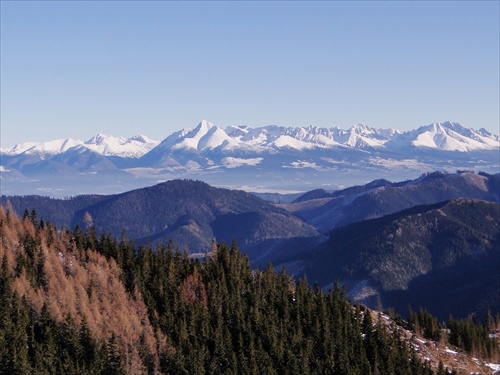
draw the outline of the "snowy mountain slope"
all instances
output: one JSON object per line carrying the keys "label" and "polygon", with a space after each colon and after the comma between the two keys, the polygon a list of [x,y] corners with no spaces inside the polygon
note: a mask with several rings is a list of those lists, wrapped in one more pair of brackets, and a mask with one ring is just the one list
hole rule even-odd
{"label": "snowy mountain slope", "polygon": [[478,131],[464,127],[458,123],[446,122],[444,123],[435,123],[430,125],[424,126],[412,131],[402,133],[392,138],[387,146],[390,148],[399,149],[406,147],[412,147],[418,149],[432,149],[446,151],[454,151],[465,152],[487,150],[494,150],[500,148],[500,139],[498,135],[493,135],[483,129]]}
{"label": "snowy mountain slope", "polygon": [[1,154],[10,155],[19,155],[24,153],[32,155],[49,156],[58,154],[66,152],[69,149],[83,144],[83,142],[81,141],[70,138],[68,139],[61,139],[45,142],[27,142],[16,145],[10,148],[2,149],[0,151]]}
{"label": "snowy mountain slope", "polygon": [[115,156],[135,158],[141,157],[143,155],[148,152],[159,144],[159,142],[151,139],[143,135],[138,135],[130,138],[118,137],[114,137],[100,133],[84,143],[84,146],[97,153],[106,156]]}
{"label": "snowy mountain slope", "polygon": [[138,135],[130,138],[119,137],[115,137],[99,133],[85,142],[70,138],[44,142],[28,142],[16,145],[10,148],[1,149],[0,153],[6,155],[12,156],[24,154],[39,155],[44,159],[51,156],[64,153],[73,148],[82,146],[103,156],[112,156],[138,158],[148,152],[159,144],[159,142],[142,135]]}
{"label": "snowy mountain slope", "polygon": [[448,123],[443,124],[433,124],[419,129],[419,133],[412,142],[413,145],[419,147],[426,147],[450,151],[459,151],[463,152],[482,149],[488,149],[498,147],[498,140],[470,130],[465,128],[458,124]]}
{"label": "snowy mountain slope", "polygon": [[336,128],[323,128],[311,126],[300,128],[279,127],[274,125],[257,128],[245,126],[230,126],[224,129],[204,120],[195,129],[184,129],[169,136],[160,143],[141,135],[130,138],[116,137],[102,134],[98,134],[86,142],[70,139],[38,143],[29,142],[0,150],[3,155],[18,155],[24,153],[36,153],[50,155],[62,153],[75,146],[82,145],[104,156],[139,157],[156,148],[164,152],[183,150],[196,150],[202,152],[217,149],[225,151],[234,150],[242,150],[260,152],[285,148],[300,150],[318,148],[327,148],[346,147],[358,149],[399,151],[403,148],[424,149],[465,152],[500,149],[500,137],[492,134],[483,129],[476,130],[451,122],[437,123],[421,127],[415,130],[403,132],[392,129],[375,129],[359,123],[348,130]]}
{"label": "snowy mountain slope", "polygon": [[[293,168],[312,168],[320,170],[331,169],[333,164],[347,165],[351,162],[359,166],[361,163],[387,167],[401,160],[399,164],[404,165],[417,154],[439,159],[439,155],[429,154],[429,152],[458,152],[455,157],[468,159],[473,152],[488,152],[490,159],[494,159],[493,152],[500,150],[500,138],[483,130],[478,131],[464,127],[459,124],[449,122],[431,125],[407,132],[402,132],[392,129],[375,129],[362,124],[353,126],[348,131],[337,128],[323,128],[311,126],[300,128],[292,128],[273,125],[257,128],[253,128],[244,125],[228,127],[224,129],[204,120],[195,129],[185,129],[168,137],[142,158],[142,167],[164,167],[193,169],[193,161],[196,168],[207,168],[223,167],[227,157],[254,160],[258,157],[262,165],[273,164]],[[450,155],[440,157],[446,157],[449,161]]]}
{"label": "snowy mountain slope", "polygon": [[[134,188],[174,178],[202,178],[213,185],[239,188],[244,186],[261,191],[310,190],[312,183],[314,187],[327,186],[332,190],[355,184],[363,184],[380,177],[399,179],[414,178],[424,172],[442,170],[473,169],[497,174],[500,165],[500,137],[482,129],[476,130],[451,122],[439,123],[423,126],[415,130],[403,132],[392,129],[378,129],[361,124],[353,126],[349,130],[311,126],[294,128],[272,125],[255,128],[244,125],[237,125],[221,128],[203,119],[195,128],[186,128],[171,134],[160,142],[141,136],[127,138],[98,134],[86,142],[72,139],[39,143],[29,142],[0,150],[2,190],[32,192],[30,185],[38,189],[42,183],[38,180],[45,176],[44,189],[54,189],[53,177],[63,178],[67,175],[100,174],[99,182],[88,182],[89,186],[81,191],[82,181],[78,181],[78,193],[106,192],[111,193]],[[107,171],[120,171],[123,178],[110,180]],[[94,190],[105,186],[107,190]]]}

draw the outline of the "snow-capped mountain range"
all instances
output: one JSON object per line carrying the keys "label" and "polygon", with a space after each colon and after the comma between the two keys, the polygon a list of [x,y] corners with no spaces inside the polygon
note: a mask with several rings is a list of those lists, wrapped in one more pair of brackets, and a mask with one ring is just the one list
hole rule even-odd
{"label": "snow-capped mountain range", "polygon": [[52,155],[63,153],[74,147],[83,147],[105,156],[113,156],[139,158],[158,146],[158,150],[169,151],[194,149],[198,151],[203,151],[215,149],[226,150],[242,149],[256,152],[287,147],[299,150],[318,148],[348,147],[356,149],[376,149],[399,150],[410,147],[435,149],[464,152],[479,150],[494,150],[500,147],[500,135],[494,135],[483,129],[477,130],[466,128],[458,123],[436,123],[406,132],[390,129],[375,129],[360,123],[347,130],[336,128],[323,128],[311,126],[300,128],[280,127],[274,125],[256,128],[245,126],[230,126],[224,129],[204,120],[194,129],[184,129],[169,136],[161,142],[153,140],[142,134],[129,138],[98,134],[85,142],[71,138],[44,142],[29,142],[16,145],[10,148],[1,149],[1,153],[7,155],[31,154]]}
{"label": "snow-capped mountain range", "polygon": [[2,154],[8,155],[33,154],[37,154],[45,158],[54,155],[63,153],[74,148],[87,149],[105,156],[134,157],[136,158],[142,156],[160,143],[145,136],[139,135],[130,138],[116,137],[99,133],[86,142],[70,138],[68,139],[61,139],[45,142],[28,142],[16,145],[10,148],[0,150]]}
{"label": "snow-capped mountain range", "polygon": [[295,128],[271,125],[257,128],[241,125],[222,128],[204,120],[193,129],[186,129],[173,133],[160,142],[141,135],[128,138],[99,134],[87,141],[68,139],[37,143],[29,142],[0,150],[0,168],[3,187],[15,183],[52,178],[63,179],[67,177],[97,175],[106,176],[120,174],[120,181],[115,181],[116,190],[127,184],[126,176],[141,182],[150,179],[161,180],[176,177],[208,177],[210,183],[225,185],[237,175],[244,177],[241,186],[265,188],[268,184],[263,182],[263,175],[286,182],[301,180],[298,185],[314,178],[342,178],[342,174],[353,177],[355,171],[363,171],[362,175],[378,172],[393,174],[397,171],[414,173],[446,168],[479,168],[494,171],[499,168],[500,137],[483,129],[475,130],[452,122],[436,123],[405,132],[392,129],[378,129],[361,124],[353,126],[347,130],[336,128],[324,128],[312,126]]}

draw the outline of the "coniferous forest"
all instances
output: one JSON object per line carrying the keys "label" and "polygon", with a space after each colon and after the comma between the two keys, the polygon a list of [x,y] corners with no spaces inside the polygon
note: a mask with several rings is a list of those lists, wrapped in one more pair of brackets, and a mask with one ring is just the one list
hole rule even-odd
{"label": "coniferous forest", "polygon": [[[22,220],[0,205],[0,374],[361,374],[434,374],[428,362],[422,362],[398,333],[389,331],[378,316],[360,305],[352,305],[341,288],[335,285],[326,294],[303,278],[297,282],[284,271],[276,272],[271,265],[260,271],[251,269],[247,257],[239,251],[237,244],[214,243],[204,258],[194,259],[171,243],[136,248],[123,234],[120,240],[107,233],[96,233],[93,227],[69,229],[58,228],[38,218],[35,211],[26,212]],[[479,341],[485,348],[485,355],[498,355],[494,345]],[[417,315],[411,323],[424,327],[426,320]],[[465,329],[457,339],[468,343]],[[441,366],[437,373],[447,373]]]}

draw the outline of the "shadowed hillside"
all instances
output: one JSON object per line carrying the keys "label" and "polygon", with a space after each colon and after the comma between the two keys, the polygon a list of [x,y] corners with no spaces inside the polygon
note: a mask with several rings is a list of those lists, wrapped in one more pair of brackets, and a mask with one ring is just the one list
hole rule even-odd
{"label": "shadowed hillside", "polygon": [[451,201],[425,206],[420,206],[380,218],[352,224],[332,231],[329,240],[304,260],[306,273],[313,276],[323,285],[327,285],[338,279],[348,284],[353,298],[374,302],[373,298],[380,292],[383,303],[396,308],[404,314],[408,305],[423,306],[444,320],[451,313],[462,318],[474,312],[484,316],[489,306],[494,311],[500,311],[499,299],[500,261],[500,204],[470,199],[457,199]]}
{"label": "shadowed hillside", "polygon": [[50,217],[56,225],[62,225],[72,228],[78,225],[82,228],[93,226],[98,231],[105,230],[119,237],[124,229],[128,237],[142,241],[167,241],[171,238],[181,246],[186,246],[192,251],[207,251],[213,239],[231,241],[234,237],[243,245],[273,238],[305,237],[317,235],[315,230],[290,213],[250,194],[242,191],[214,188],[200,181],[182,180],[174,180],[149,187],[111,196],[79,196],[65,200],[52,199],[38,196],[16,197],[2,197],[2,203],[9,201],[12,208],[21,215],[26,208],[35,209],[39,216]]}
{"label": "shadowed hillside", "polygon": [[477,174],[467,171],[454,173],[436,172],[424,175],[415,180],[393,183],[386,180],[377,180],[362,186],[356,186],[334,192],[326,196],[324,192],[312,191],[299,198],[292,204],[280,205],[298,216],[321,232],[327,232],[333,228],[368,219],[379,217],[419,205],[431,204],[457,198],[473,198],[496,202],[500,202],[500,174],[491,175],[484,173]]}

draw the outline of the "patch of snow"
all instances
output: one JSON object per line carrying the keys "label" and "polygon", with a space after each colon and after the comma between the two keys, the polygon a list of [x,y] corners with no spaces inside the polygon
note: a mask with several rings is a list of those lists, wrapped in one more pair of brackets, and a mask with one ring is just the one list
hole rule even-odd
{"label": "patch of snow", "polygon": [[230,157],[225,157],[227,158],[222,159],[222,164],[227,168],[235,168],[243,166],[255,166],[259,164],[263,159],[264,158],[251,158],[247,159]]}
{"label": "patch of snow", "polygon": [[337,160],[330,158],[322,157],[321,160],[323,160],[331,164],[343,164],[346,162],[341,160]]}
{"label": "patch of snow", "polygon": [[195,161],[189,160],[185,165],[185,167],[189,170],[197,170],[201,169],[201,165],[195,162]]}
{"label": "patch of snow", "polygon": [[309,168],[314,169],[320,171],[325,171],[326,169],[319,166],[314,162],[305,161],[301,160],[297,160],[299,161],[292,162],[288,165],[283,166],[283,168],[291,168],[298,169]]}
{"label": "patch of snow", "polygon": [[369,280],[367,279],[363,279],[351,288],[350,289],[347,295],[347,296],[351,298],[355,301],[360,301],[364,299],[378,294],[377,290],[369,285]]}
{"label": "patch of snow", "polygon": [[496,371],[500,371],[500,364],[498,363],[494,364],[492,363],[488,363],[485,365],[491,369],[496,372]]}

